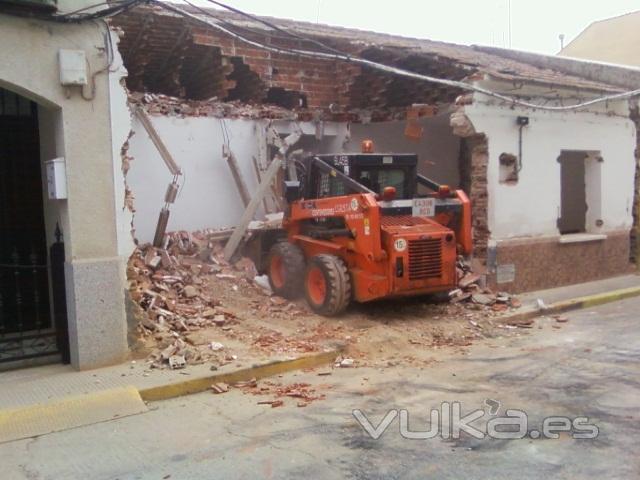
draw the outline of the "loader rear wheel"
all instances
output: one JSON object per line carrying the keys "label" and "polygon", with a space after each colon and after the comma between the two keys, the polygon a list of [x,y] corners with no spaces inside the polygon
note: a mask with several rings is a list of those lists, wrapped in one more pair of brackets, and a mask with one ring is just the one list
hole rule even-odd
{"label": "loader rear wheel", "polygon": [[322,254],[312,257],[307,267],[305,278],[305,293],[307,301],[312,310],[320,315],[331,316],[339,314],[347,307],[351,300],[351,280],[345,263],[339,258],[333,255]]}
{"label": "loader rear wheel", "polygon": [[275,243],[270,251],[268,263],[268,277],[271,288],[275,294],[288,299],[292,299],[298,297],[301,292],[301,285],[305,270],[305,260],[303,252],[298,246],[285,241]]}

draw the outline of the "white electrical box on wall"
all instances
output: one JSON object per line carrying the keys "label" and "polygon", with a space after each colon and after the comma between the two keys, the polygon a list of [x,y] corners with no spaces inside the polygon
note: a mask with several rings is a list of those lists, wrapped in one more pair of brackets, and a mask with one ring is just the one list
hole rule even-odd
{"label": "white electrical box on wall", "polygon": [[47,183],[48,197],[51,200],[60,200],[67,199],[66,165],[64,158],[56,158],[45,162]]}
{"label": "white electrical box on wall", "polygon": [[59,58],[60,77],[60,81],[63,86],[86,85],[87,83],[87,63],[84,49],[83,50],[60,49],[58,54]]}

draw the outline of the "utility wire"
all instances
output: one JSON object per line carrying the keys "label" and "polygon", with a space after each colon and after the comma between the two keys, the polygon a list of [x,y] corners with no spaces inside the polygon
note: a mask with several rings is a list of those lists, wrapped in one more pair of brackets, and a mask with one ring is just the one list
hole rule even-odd
{"label": "utility wire", "polygon": [[[231,6],[215,0],[207,0],[209,3],[214,4],[230,11],[267,26],[274,30],[284,34],[292,38],[311,43],[325,50],[338,54],[344,54],[342,52],[321,42],[311,38],[305,37],[285,29],[271,22],[233,7]],[[187,0],[184,0],[193,7],[197,8],[202,12],[202,8],[197,7]]]}
{"label": "utility wire", "polygon": [[[75,11],[63,14],[46,14],[30,12],[11,11],[5,12],[11,15],[61,23],[76,23],[84,21],[101,19],[120,14],[142,3],[147,3],[147,0],[122,0],[114,2],[103,2],[79,9]],[[80,12],[106,5],[106,8],[94,12],[84,13]]]}
{"label": "utility wire", "polygon": [[[587,107],[596,104],[609,101],[628,99],[640,95],[640,89],[603,96],[573,105],[550,106],[531,103],[478,86],[458,81],[434,77],[375,62],[362,58],[339,53],[329,53],[291,48],[277,47],[251,40],[217,23],[209,21],[174,5],[157,0],[147,0],[165,9],[211,27],[251,46],[272,52],[281,54],[350,62],[388,73],[418,80],[429,82],[478,93],[507,102],[529,108],[550,111],[569,111]],[[220,20],[208,11],[194,5],[187,0],[184,1],[205,15],[214,19],[219,22]]]}

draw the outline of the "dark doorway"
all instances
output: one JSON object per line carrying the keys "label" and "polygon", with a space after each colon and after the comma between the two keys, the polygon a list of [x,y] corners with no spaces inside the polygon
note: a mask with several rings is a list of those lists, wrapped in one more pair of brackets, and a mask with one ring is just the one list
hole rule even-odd
{"label": "dark doorway", "polygon": [[561,234],[583,233],[586,229],[587,199],[586,192],[586,160],[587,156],[586,152],[580,151],[564,151],[558,159],[561,167],[561,215],[558,221],[558,227]]}
{"label": "dark doorway", "polygon": [[58,352],[57,339],[51,312],[46,238],[45,233],[37,105],[26,98],[0,88],[0,368],[7,363],[52,355]]}

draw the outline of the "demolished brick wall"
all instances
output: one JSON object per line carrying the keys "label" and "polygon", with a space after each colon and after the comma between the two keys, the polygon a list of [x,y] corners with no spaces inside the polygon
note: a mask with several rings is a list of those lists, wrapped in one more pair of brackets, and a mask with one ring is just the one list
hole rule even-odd
{"label": "demolished brick wall", "polygon": [[[393,109],[404,109],[413,104],[427,104],[450,103],[461,92],[456,89],[394,76],[339,60],[312,58],[272,52],[248,45],[235,39],[224,33],[194,25],[178,17],[159,13],[155,8],[140,8],[114,18],[111,23],[124,32],[119,48],[129,75],[126,83],[130,91],[159,94],[193,100],[239,101],[250,104],[268,103],[291,109],[306,108],[346,112],[360,109],[384,111],[372,115],[372,120],[381,121],[390,117]],[[383,60],[387,63],[428,75],[441,76],[459,80],[469,74],[469,68],[432,54],[419,55],[400,48],[388,48],[322,39],[341,51],[374,60]],[[298,40],[266,31],[261,33],[243,32],[256,41],[269,43],[280,48],[308,48]]]}
{"label": "demolished brick wall", "polygon": [[490,234],[488,219],[488,197],[489,199],[487,174],[488,168],[488,142],[485,134],[477,134],[464,139],[467,145],[467,149],[470,155],[470,184],[469,191],[472,208],[473,229],[474,241],[474,258],[478,259],[486,264],[489,238]]}

